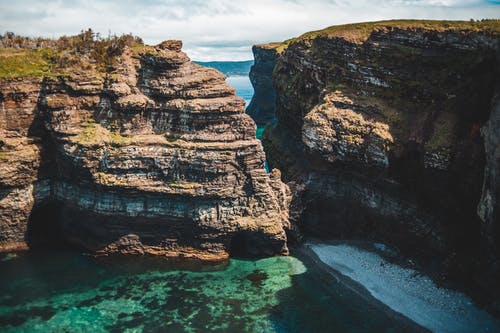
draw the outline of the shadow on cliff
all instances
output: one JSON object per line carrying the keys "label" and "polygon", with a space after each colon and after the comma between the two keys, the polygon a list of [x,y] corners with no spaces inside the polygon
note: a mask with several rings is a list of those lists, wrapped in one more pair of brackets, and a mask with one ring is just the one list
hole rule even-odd
{"label": "shadow on cliff", "polygon": [[[498,266],[498,262],[485,257],[485,223],[478,217],[477,210],[481,196],[486,162],[485,144],[480,132],[491,113],[491,103],[499,72],[498,52],[490,47],[462,50],[438,47],[424,48],[410,43],[394,48],[395,41],[389,38],[394,32],[373,32],[353,59],[375,69],[390,68],[391,75],[400,76],[401,80],[392,80],[391,76],[376,74],[389,81],[388,88],[368,85],[356,86],[356,77],[363,82],[365,75],[348,69],[344,72],[337,70],[345,64],[334,59],[344,59],[344,51],[351,48],[351,43],[344,47],[336,38],[316,38],[310,41],[311,45],[296,43],[288,47],[279,60],[274,74],[277,91],[276,106],[278,125],[273,128],[266,128],[264,135],[264,147],[271,166],[280,168],[286,181],[296,182],[301,173],[306,180],[303,191],[294,191],[294,201],[301,201],[297,224],[304,234],[327,239],[360,239],[389,243],[427,269],[437,282],[452,281],[454,287],[480,293],[480,299],[499,298],[491,295],[492,288],[498,290],[498,282],[492,279],[489,288],[479,287],[477,279],[490,267]],[[305,114],[321,101],[323,88],[341,92],[352,101],[351,111],[365,119],[378,120],[388,125],[390,134],[397,144],[388,154],[388,168],[381,171],[365,163],[362,159],[331,162],[312,149],[306,149],[301,139]],[[371,52],[373,43],[386,40],[394,44],[377,54]],[[382,102],[379,111],[396,110],[395,114],[369,111],[376,101]],[[310,128],[322,130],[332,128],[329,122],[324,128],[319,125]],[[359,90],[377,98],[365,99]],[[402,51],[419,51],[411,56]],[[299,167],[306,159],[311,165]],[[331,143],[335,145],[338,139],[332,136]],[[330,144],[326,139],[316,144]],[[315,65],[307,68],[308,60]],[[339,108],[345,105],[338,99]]]}
{"label": "shadow on cliff", "polygon": [[48,117],[45,100],[48,89],[49,82],[46,77],[42,80],[33,120],[28,130],[28,136],[32,141],[40,147],[39,164],[33,190],[34,204],[29,216],[26,234],[25,236],[26,242],[30,248],[38,248],[42,247],[53,248],[68,247],[61,234],[61,213],[62,203],[53,200],[52,195],[52,183],[57,177],[56,150],[56,144],[47,127]]}
{"label": "shadow on cliff", "polygon": [[63,204],[56,201],[43,201],[43,203],[36,203],[31,212],[29,217],[26,237],[26,241],[30,249],[38,249],[42,248],[53,249],[75,249],[75,246],[71,245],[64,237],[62,229],[62,216]]}

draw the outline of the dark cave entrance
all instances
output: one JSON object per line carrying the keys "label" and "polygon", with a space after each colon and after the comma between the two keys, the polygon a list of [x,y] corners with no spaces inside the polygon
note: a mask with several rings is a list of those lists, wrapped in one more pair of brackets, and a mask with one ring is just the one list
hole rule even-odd
{"label": "dark cave entrance", "polygon": [[248,240],[249,236],[247,232],[236,232],[231,239],[229,246],[229,252],[232,258],[233,257],[247,257],[249,256],[248,249]]}
{"label": "dark cave entrance", "polygon": [[57,202],[51,202],[35,205],[30,214],[26,234],[26,241],[30,248],[66,248],[68,246],[62,235],[61,215],[63,210],[63,203]]}

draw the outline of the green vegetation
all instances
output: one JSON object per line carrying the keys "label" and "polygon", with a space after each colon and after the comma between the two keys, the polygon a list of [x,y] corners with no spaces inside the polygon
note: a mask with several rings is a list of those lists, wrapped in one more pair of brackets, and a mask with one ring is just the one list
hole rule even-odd
{"label": "green vegetation", "polygon": [[60,75],[70,72],[75,69],[93,70],[99,72],[107,72],[116,62],[126,46],[131,47],[143,45],[142,40],[132,35],[112,36],[105,38],[89,29],[75,36],[63,36],[58,39],[31,38],[18,36],[10,32],[0,36],[0,78],[31,77],[50,75]]}
{"label": "green vegetation", "polygon": [[275,42],[264,44],[259,44],[258,46],[265,49],[272,50],[270,49],[275,49],[278,54],[282,54],[289,44],[295,40],[295,38],[290,38],[292,39],[288,39],[282,42]]}
{"label": "green vegetation", "polygon": [[75,142],[81,145],[91,145],[91,146],[104,144],[108,144],[115,147],[126,145],[132,141],[128,138],[123,136],[117,131],[111,131],[103,127],[93,119],[87,119],[81,126],[82,130],[77,137],[76,135]]}
{"label": "green vegetation", "polygon": [[280,55],[290,45],[296,42],[314,39],[320,37],[332,38],[337,37],[344,38],[353,42],[361,43],[367,40],[373,31],[379,28],[419,29],[441,31],[481,32],[494,35],[500,35],[500,20],[492,19],[487,19],[483,20],[459,21],[435,20],[392,20],[331,26],[321,30],[308,32],[296,38],[289,39],[279,43],[272,43],[264,45],[270,48],[275,48]]}
{"label": "green vegetation", "polygon": [[160,54],[160,52],[156,49],[153,47],[145,45],[138,44],[131,47],[132,52],[136,55],[145,54],[147,54],[153,56],[159,56]]}
{"label": "green vegetation", "polygon": [[46,48],[42,49],[29,50],[23,49],[12,49],[0,49],[0,78],[8,78],[32,76],[39,76],[48,75],[52,70],[55,65],[53,61],[54,57],[54,51]]}
{"label": "green vegetation", "polygon": [[120,147],[118,146],[123,146],[129,143],[129,138],[123,136],[117,131],[110,131],[109,134],[108,139],[109,137],[109,143],[113,146]]}
{"label": "green vegetation", "polygon": [[455,140],[457,119],[456,115],[450,113],[446,113],[442,112],[435,121],[432,135],[430,137],[425,145],[426,149],[429,151],[436,151],[440,149],[446,148],[450,148]]}
{"label": "green vegetation", "polygon": [[97,141],[97,137],[98,125],[93,119],[88,119],[81,125],[82,129],[80,133],[77,138],[77,142],[84,145],[95,143]]}
{"label": "green vegetation", "polygon": [[124,181],[115,175],[111,174],[108,174],[104,172],[99,172],[95,175],[95,179],[98,184],[109,186],[126,186],[131,185],[126,181]]}
{"label": "green vegetation", "polygon": [[463,21],[431,20],[389,20],[387,21],[381,21],[332,26],[321,30],[309,32],[297,38],[296,40],[313,39],[317,37],[344,37],[359,42],[365,41],[376,28],[419,29],[441,31],[452,31],[481,32],[490,33],[495,35],[500,34],[500,20]]}

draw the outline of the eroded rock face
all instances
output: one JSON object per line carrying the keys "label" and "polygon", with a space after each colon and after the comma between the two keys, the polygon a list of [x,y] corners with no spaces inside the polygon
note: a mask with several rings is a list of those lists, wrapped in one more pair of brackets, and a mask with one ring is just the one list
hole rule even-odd
{"label": "eroded rock face", "polygon": [[251,68],[249,75],[252,84],[254,88],[254,94],[250,103],[247,109],[247,113],[254,119],[256,123],[264,125],[274,120],[275,118],[275,93],[272,74],[279,54],[276,49],[278,45],[265,45],[256,45],[252,47],[252,49],[254,56],[254,64]]}
{"label": "eroded rock face", "polygon": [[484,141],[486,156],[486,160],[484,177],[482,195],[478,207],[478,214],[484,224],[483,229],[483,235],[488,241],[487,243],[494,247],[491,249],[496,255],[500,254],[500,199],[500,111],[500,89],[497,87],[492,103],[492,108],[490,116],[487,122],[481,129],[481,133]]}
{"label": "eroded rock face", "polygon": [[13,250],[26,248],[25,237],[30,214],[35,201],[35,184],[39,184],[42,179],[48,176],[44,167],[42,152],[43,152],[42,135],[43,124],[39,119],[37,105],[40,92],[40,79],[29,80],[25,79],[17,79],[6,82],[0,82],[1,93],[0,98],[0,127],[2,131],[0,153],[0,236],[0,250]]}
{"label": "eroded rock face", "polygon": [[[255,123],[244,112],[244,101],[237,97],[220,72],[192,63],[182,50],[180,41],[166,41],[155,47],[125,48],[112,70],[105,74],[83,69],[74,71],[69,75],[4,80],[0,82],[2,146],[1,150],[0,246],[5,249],[52,240],[43,238],[43,230],[54,230],[53,236],[99,254],[147,254],[215,260],[226,258],[231,251],[244,255],[270,255],[287,253],[286,238],[283,227],[288,221],[289,190],[280,180],[279,171],[267,175],[264,166],[265,157],[260,141],[255,139]],[[57,211],[49,209],[47,205],[55,205]]]}
{"label": "eroded rock face", "polygon": [[345,97],[339,92],[335,92],[323,98],[323,103],[317,105],[305,116],[302,132],[302,141],[308,151],[318,154],[324,159],[332,163],[339,161],[346,163],[364,163],[367,167],[384,168],[389,166],[389,147],[394,141],[388,125],[371,118],[369,108],[364,114],[359,111],[350,99]]}
{"label": "eroded rock face", "polygon": [[331,238],[362,238],[390,243],[436,274],[481,290],[487,299],[491,290],[500,295],[498,276],[498,192],[500,185],[498,178],[498,98],[494,99],[499,73],[500,38],[496,32],[465,29],[421,27],[417,21],[415,26],[408,22],[399,27],[397,22],[336,27],[304,35],[290,42],[283,54],[278,58],[274,73],[277,125],[264,131],[263,141],[270,164],[281,169],[293,192],[291,219],[305,234]]}

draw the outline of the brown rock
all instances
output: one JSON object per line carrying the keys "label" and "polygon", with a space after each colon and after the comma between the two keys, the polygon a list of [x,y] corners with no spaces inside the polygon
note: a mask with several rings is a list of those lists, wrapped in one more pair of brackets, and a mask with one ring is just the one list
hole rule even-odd
{"label": "brown rock", "polygon": [[179,52],[180,51],[181,51],[183,44],[181,40],[166,40],[159,44],[158,45],[159,48],[162,49],[170,50]]}
{"label": "brown rock", "polygon": [[[81,70],[76,74],[41,79],[0,80],[2,96],[0,121],[3,145],[0,154],[4,167],[0,173],[1,190],[4,194],[0,203],[0,249],[28,240],[30,244],[61,241],[73,243],[99,255],[116,254],[153,255],[216,260],[226,259],[229,253],[261,256],[287,253],[286,238],[283,226],[288,223],[289,190],[280,180],[276,171],[270,176],[264,170],[265,157],[260,141],[255,139],[255,124],[244,112],[244,102],[226,82],[222,73],[195,64],[181,51],[182,43],[178,41],[166,41],[156,47],[125,48],[107,74]],[[32,135],[32,128],[40,131]]]}
{"label": "brown rock", "polygon": [[[269,164],[280,169],[293,191],[290,213],[291,229],[319,237],[368,239],[389,243],[438,276],[468,287],[489,302],[491,298],[499,299],[500,256],[499,179],[499,98],[500,20],[488,20],[472,22],[413,21],[409,20],[364,23],[331,27],[276,44],[268,45],[267,50],[282,50],[273,69],[259,72],[266,77],[253,79],[264,83],[273,72],[277,124],[266,127],[263,137]],[[265,63],[266,47],[257,46],[256,68]],[[498,303],[495,310],[500,312]]]}

